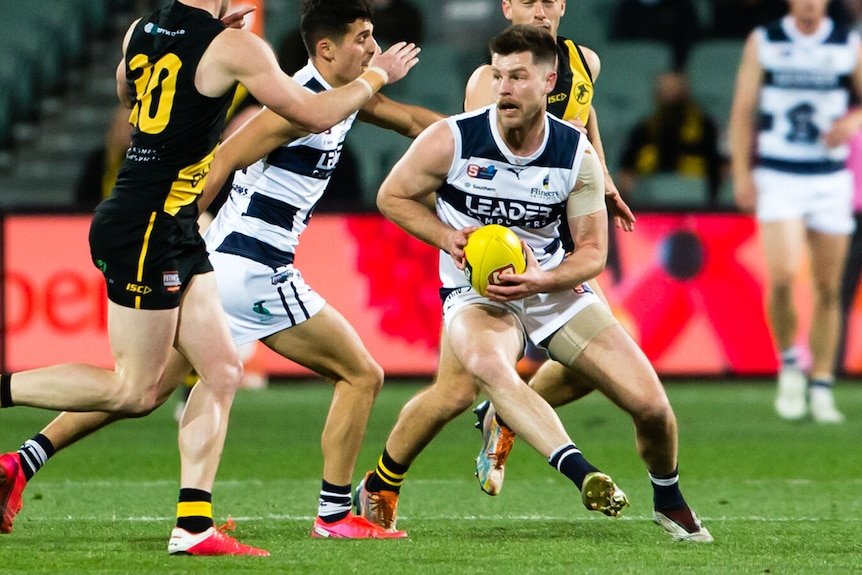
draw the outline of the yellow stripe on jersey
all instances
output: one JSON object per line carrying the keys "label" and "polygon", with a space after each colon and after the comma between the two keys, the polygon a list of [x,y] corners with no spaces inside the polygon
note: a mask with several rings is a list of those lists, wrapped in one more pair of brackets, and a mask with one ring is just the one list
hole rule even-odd
{"label": "yellow stripe on jersey", "polygon": [[203,501],[193,501],[189,502],[179,502],[177,506],[177,518],[188,517],[203,517],[212,518],[212,503]]}
{"label": "yellow stripe on jersey", "polygon": [[228,110],[226,114],[226,117],[228,120],[233,117],[239,106],[248,95],[249,93],[247,88],[243,84],[238,84],[235,93]]}
{"label": "yellow stripe on jersey", "polygon": [[169,214],[175,216],[183,206],[192,204],[203,190],[213,157],[218,146],[216,146],[201,160],[180,170],[165,200],[164,211]]}
{"label": "yellow stripe on jersey", "polygon": [[[150,237],[154,226],[156,216],[156,212],[152,212],[144,236],[141,251],[139,257],[136,278],[137,282],[141,282],[143,278],[144,266],[146,255],[148,250]],[[140,309],[141,296],[139,295],[135,297],[135,309]]]}
{"label": "yellow stripe on jersey", "polygon": [[565,112],[562,119],[567,120],[578,118],[586,125],[593,95],[593,85],[588,71],[579,51],[574,43],[566,38],[565,43],[569,53],[569,66],[573,74],[571,88]]}

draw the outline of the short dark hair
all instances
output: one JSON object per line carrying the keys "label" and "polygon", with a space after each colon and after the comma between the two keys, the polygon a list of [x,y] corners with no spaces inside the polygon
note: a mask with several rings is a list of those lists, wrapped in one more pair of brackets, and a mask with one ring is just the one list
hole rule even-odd
{"label": "short dark hair", "polygon": [[340,39],[348,30],[350,24],[358,19],[370,20],[373,13],[373,0],[304,0],[301,17],[300,30],[303,42],[309,54],[314,56],[317,42],[323,38]]}
{"label": "short dark hair", "polygon": [[557,51],[555,40],[546,30],[529,25],[512,25],[491,40],[489,47],[492,54],[507,55],[522,52],[528,52],[532,54],[534,63],[548,65],[551,69],[555,68]]}

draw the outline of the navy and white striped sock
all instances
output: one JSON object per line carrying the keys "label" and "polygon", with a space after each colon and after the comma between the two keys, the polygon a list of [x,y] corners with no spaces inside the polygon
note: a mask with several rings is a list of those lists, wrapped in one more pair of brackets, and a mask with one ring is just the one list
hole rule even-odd
{"label": "navy and white striped sock", "polygon": [[28,440],[19,448],[18,453],[23,466],[23,470],[26,480],[30,480],[55,452],[55,448],[47,437],[40,433]]}
{"label": "navy and white striped sock", "polygon": [[557,448],[548,459],[549,464],[560,472],[574,482],[578,489],[581,489],[585,476],[591,473],[599,470],[587,461],[580,450],[572,443]]}
{"label": "navy and white striped sock", "polygon": [[679,488],[679,478],[678,469],[675,470],[669,474],[657,474],[649,473],[650,480],[654,491],[654,508],[657,510],[677,510],[686,507],[686,503]]}
{"label": "navy and white striped sock", "polygon": [[319,501],[318,517],[326,523],[333,523],[344,519],[350,511],[351,507],[351,485],[339,486],[333,485],[323,480]]}

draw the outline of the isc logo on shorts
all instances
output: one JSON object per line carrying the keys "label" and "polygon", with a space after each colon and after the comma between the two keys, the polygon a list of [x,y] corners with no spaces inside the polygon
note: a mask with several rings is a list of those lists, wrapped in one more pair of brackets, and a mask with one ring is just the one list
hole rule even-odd
{"label": "isc logo on shorts", "polygon": [[148,294],[152,292],[152,290],[149,286],[136,284],[132,283],[128,283],[125,289],[128,291],[139,294],[144,295]]}

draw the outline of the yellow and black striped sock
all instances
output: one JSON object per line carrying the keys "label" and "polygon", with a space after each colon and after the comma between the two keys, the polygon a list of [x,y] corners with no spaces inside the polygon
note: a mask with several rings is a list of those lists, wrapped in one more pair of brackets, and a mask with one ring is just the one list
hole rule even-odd
{"label": "yellow and black striped sock", "polygon": [[379,460],[375,470],[366,483],[366,489],[369,491],[380,491],[385,490],[399,493],[409,466],[395,462],[385,449]]}
{"label": "yellow and black striped sock", "polygon": [[179,495],[179,501],[177,507],[177,521],[176,526],[185,530],[191,533],[201,533],[214,526],[212,511],[212,497],[211,493],[201,490],[188,488],[181,488]]}

